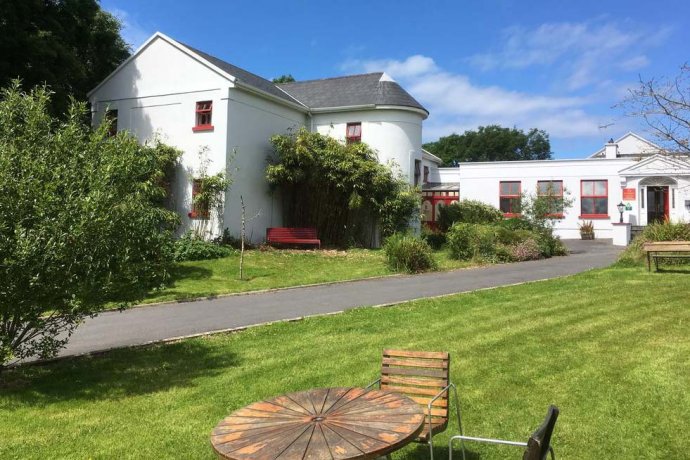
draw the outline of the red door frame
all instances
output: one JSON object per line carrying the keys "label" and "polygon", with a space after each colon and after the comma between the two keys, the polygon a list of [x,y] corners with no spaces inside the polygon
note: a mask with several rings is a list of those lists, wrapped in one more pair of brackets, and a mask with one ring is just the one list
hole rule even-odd
{"label": "red door frame", "polygon": [[669,196],[670,189],[669,186],[665,186],[661,189],[663,190],[662,192],[664,196],[664,217],[666,221],[670,220]]}

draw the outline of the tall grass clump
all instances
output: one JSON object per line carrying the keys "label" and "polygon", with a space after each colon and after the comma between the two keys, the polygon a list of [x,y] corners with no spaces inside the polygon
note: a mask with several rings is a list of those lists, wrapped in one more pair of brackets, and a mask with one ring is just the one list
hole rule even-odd
{"label": "tall grass clump", "polygon": [[437,269],[437,264],[432,254],[432,250],[428,243],[422,239],[409,234],[395,233],[386,239],[384,247],[387,263],[390,269],[397,272],[418,273]]}
{"label": "tall grass clump", "polygon": [[690,241],[690,224],[683,222],[677,222],[665,221],[650,224],[639,234],[619,257],[617,264],[624,266],[629,266],[641,264],[645,259],[643,248],[644,243],[662,241]]}

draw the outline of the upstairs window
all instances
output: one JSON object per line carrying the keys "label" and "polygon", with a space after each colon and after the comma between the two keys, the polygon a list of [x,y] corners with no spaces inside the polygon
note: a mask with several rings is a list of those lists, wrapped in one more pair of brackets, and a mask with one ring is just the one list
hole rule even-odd
{"label": "upstairs window", "polygon": [[349,144],[361,142],[361,122],[357,122],[355,123],[347,123],[346,132],[346,143]]}
{"label": "upstairs window", "polygon": [[608,180],[581,180],[581,217],[598,218],[608,218]]}
{"label": "upstairs window", "polygon": [[105,119],[108,124],[109,122],[108,132],[108,136],[112,137],[116,135],[118,131],[118,110],[107,110],[105,114]]}
{"label": "upstairs window", "polygon": [[563,197],[564,189],[562,180],[547,180],[537,182],[537,195],[547,200],[548,209],[547,210],[547,216],[554,217],[563,217]]}
{"label": "upstairs window", "polygon": [[429,175],[429,168],[428,166],[424,166],[423,169],[423,183],[428,183]]}
{"label": "upstairs window", "polygon": [[500,188],[499,197],[500,205],[500,209],[506,217],[512,217],[519,216],[521,211],[521,181],[500,181]]}
{"label": "upstairs window", "polygon": [[192,131],[200,131],[209,130],[213,129],[212,120],[212,101],[201,101],[196,103],[196,123]]}

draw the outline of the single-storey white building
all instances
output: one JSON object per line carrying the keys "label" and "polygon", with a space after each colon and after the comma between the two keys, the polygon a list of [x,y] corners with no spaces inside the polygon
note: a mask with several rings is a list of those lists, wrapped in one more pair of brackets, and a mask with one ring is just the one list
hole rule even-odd
{"label": "single-storey white building", "polygon": [[158,135],[162,141],[183,150],[182,161],[172,191],[173,206],[183,218],[181,231],[193,228],[198,220],[192,205],[195,179],[205,167],[209,175],[225,170],[233,175],[233,183],[226,197],[222,222],[211,222],[210,234],[217,235],[226,226],[236,236],[240,230],[240,195],[244,198],[247,216],[259,215],[248,223],[247,233],[253,242],[263,241],[266,227],[281,226],[282,220],[279,197],[271,195],[265,179],[265,167],[272,152],[269,137],[303,127],[347,142],[363,141],[376,150],[382,163],[394,162],[413,186],[421,182],[422,160],[422,121],[428,117],[428,111],[386,74],[382,72],[283,84],[274,83],[157,32],[88,95],[96,125],[106,116],[115,121],[115,129],[129,131],[143,143]]}
{"label": "single-storey white building", "polygon": [[[690,162],[686,156],[672,156],[653,143],[634,133],[629,133],[615,141],[611,139],[603,148],[585,159],[481,162],[462,163],[458,167],[446,168],[439,167],[441,160],[431,163],[427,182],[423,186],[423,214],[426,221],[436,221],[438,205],[460,199],[479,200],[501,209],[506,217],[519,215],[521,194],[564,194],[574,201],[572,207],[556,216],[554,231],[564,239],[579,238],[579,224],[586,220],[594,223],[596,238],[613,238],[617,244],[627,244],[626,232],[632,227],[641,227],[658,220],[690,221]],[[621,217],[617,207],[621,202],[625,207],[622,218],[625,226],[618,227]]]}

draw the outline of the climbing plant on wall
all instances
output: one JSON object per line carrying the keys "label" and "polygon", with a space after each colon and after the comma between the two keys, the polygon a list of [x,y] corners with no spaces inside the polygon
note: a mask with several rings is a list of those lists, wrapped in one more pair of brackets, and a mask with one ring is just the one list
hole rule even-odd
{"label": "climbing plant on wall", "polygon": [[373,237],[378,229],[384,237],[409,226],[412,221],[419,218],[420,194],[404,178],[394,172],[395,165],[382,165],[378,160],[374,151],[364,143],[345,144],[330,137],[300,129],[297,133],[273,136],[271,140],[275,154],[266,170],[267,179],[272,188],[282,195],[285,225],[316,227],[321,240],[328,244],[340,246],[355,245],[369,245],[377,239]]}

